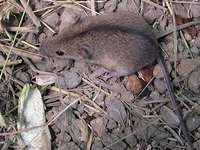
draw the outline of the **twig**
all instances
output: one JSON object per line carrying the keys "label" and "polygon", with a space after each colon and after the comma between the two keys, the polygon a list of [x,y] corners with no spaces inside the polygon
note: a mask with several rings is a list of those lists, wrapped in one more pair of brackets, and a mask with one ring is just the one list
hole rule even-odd
{"label": "twig", "polygon": [[118,143],[131,136],[139,132],[141,132],[147,128],[148,127],[156,123],[157,122],[159,121],[157,120],[155,120],[151,122],[143,127],[142,127],[139,129],[137,129],[131,133],[117,140],[111,144],[103,148],[103,150],[106,150]]}
{"label": "twig", "polygon": [[8,46],[4,45],[0,43],[0,51],[2,51],[6,53],[8,53],[8,57],[11,53],[11,52],[17,55],[24,57],[29,58],[33,60],[42,60],[43,56],[39,54],[32,52],[28,51],[13,47],[12,45],[12,51],[10,50],[11,48]]}
{"label": "twig", "polygon": [[90,11],[99,15],[101,15],[101,13],[99,13],[95,11],[94,11],[91,9],[81,4],[76,2],[77,1],[72,1],[73,3],[82,7]]}
{"label": "twig", "polygon": [[29,26],[25,27],[7,27],[7,30],[13,32],[19,31],[20,32],[31,32],[36,33],[37,31],[35,27],[31,26],[27,27]]}
{"label": "twig", "polygon": [[92,16],[95,16],[96,15],[95,4],[95,0],[91,0],[91,3],[89,4],[91,4]]}
{"label": "twig", "polygon": [[[192,26],[200,24],[200,20],[196,20],[198,21],[193,21],[183,24],[177,26],[176,31],[178,31],[189,27]],[[159,39],[163,38],[168,35],[174,32],[174,30],[169,30],[171,31],[168,31],[164,33],[158,34],[159,35],[155,38]]]}
{"label": "twig", "polygon": [[40,21],[35,15],[31,8],[29,7],[28,2],[27,2],[24,0],[20,0],[21,3],[25,9],[26,13],[28,14],[30,18],[37,27],[40,27],[41,26]]}
{"label": "twig", "polygon": [[[6,58],[5,63],[1,71],[0,76],[0,80],[1,80],[6,67],[8,61],[11,53],[16,40],[17,36],[19,32],[20,31],[17,31],[12,42],[11,46],[8,51],[7,57]],[[22,16],[19,23],[18,27],[20,27],[22,23],[23,19],[25,15],[25,10],[22,14]],[[29,1],[30,0],[28,0],[27,4]]]}
{"label": "twig", "polygon": [[167,10],[167,9],[160,5],[153,2],[149,0],[142,0],[142,1],[147,3],[155,7],[163,10]]}
{"label": "twig", "polygon": [[[13,61],[8,61],[6,66],[16,65],[22,63],[22,60],[17,60]],[[1,63],[3,62],[0,62],[0,67],[4,67],[3,66],[5,62]]]}

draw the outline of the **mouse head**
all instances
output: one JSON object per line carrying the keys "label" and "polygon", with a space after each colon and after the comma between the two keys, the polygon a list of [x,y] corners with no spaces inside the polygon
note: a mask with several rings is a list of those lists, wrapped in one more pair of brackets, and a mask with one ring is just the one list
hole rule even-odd
{"label": "mouse head", "polygon": [[57,40],[49,39],[51,40],[43,41],[41,44],[40,49],[40,53],[46,57],[50,57],[58,59],[74,59],[78,60],[91,59],[93,55],[93,49],[87,44],[79,43],[72,41],[74,42],[67,41],[63,42],[63,41],[61,42]]}

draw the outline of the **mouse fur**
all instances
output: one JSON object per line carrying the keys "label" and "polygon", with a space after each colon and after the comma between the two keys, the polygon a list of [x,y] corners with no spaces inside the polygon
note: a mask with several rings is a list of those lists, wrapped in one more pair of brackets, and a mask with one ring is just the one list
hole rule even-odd
{"label": "mouse fur", "polygon": [[92,17],[88,17],[82,21],[77,23],[73,26],[66,29],[59,35],[47,40],[42,43],[40,48],[41,52],[47,56],[62,59],[73,59],[77,60],[96,64],[100,65],[109,70],[115,73],[118,77],[127,75],[132,74],[144,67],[152,63],[159,55],[159,48],[154,35],[151,28],[145,21],[142,17],[136,14],[128,12],[118,12],[105,15],[98,16]]}

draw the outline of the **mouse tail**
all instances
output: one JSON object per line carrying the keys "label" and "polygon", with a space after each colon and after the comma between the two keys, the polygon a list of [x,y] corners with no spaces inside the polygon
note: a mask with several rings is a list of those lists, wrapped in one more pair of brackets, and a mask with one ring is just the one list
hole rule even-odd
{"label": "mouse tail", "polygon": [[160,66],[165,79],[167,88],[170,91],[168,91],[170,95],[171,102],[172,104],[175,109],[177,116],[180,122],[180,125],[182,129],[182,131],[185,136],[189,150],[193,150],[193,146],[191,140],[191,139],[188,133],[189,133],[183,119],[182,112],[179,106],[175,95],[174,92],[171,82],[170,78],[165,65],[164,66],[164,61],[162,57],[159,57],[157,60]]}

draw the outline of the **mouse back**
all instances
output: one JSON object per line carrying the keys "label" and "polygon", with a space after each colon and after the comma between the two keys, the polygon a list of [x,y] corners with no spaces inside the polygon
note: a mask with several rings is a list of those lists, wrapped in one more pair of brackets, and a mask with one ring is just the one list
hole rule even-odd
{"label": "mouse back", "polygon": [[127,75],[135,72],[147,65],[151,63],[158,57],[159,49],[156,41],[154,37],[154,33],[149,25],[145,21],[142,17],[130,12],[119,12],[93,17],[88,17],[83,21],[77,24],[72,27],[66,29],[59,35],[42,43],[41,46],[41,50],[45,52],[47,56],[56,57],[62,59],[70,58],[78,60],[81,60],[101,65],[106,68],[113,71],[117,72],[119,76]]}

